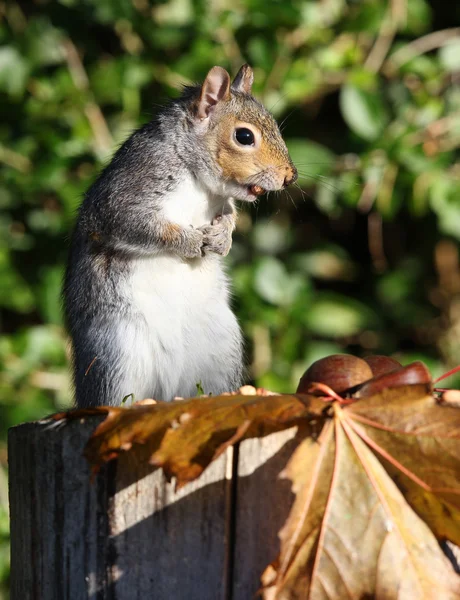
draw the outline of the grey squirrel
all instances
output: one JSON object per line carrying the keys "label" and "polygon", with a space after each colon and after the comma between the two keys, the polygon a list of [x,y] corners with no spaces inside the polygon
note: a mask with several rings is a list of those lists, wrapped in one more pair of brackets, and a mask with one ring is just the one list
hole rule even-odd
{"label": "grey squirrel", "polygon": [[236,389],[242,384],[243,366],[242,333],[229,304],[229,285],[221,260],[230,250],[236,217],[234,199],[252,202],[265,191],[282,189],[297,179],[297,173],[273,116],[251,95],[253,70],[244,64],[231,84],[228,72],[217,66],[212,68],[201,86],[186,87],[181,97],[164,109],[154,121],[140,128],[124,143],[87,193],[80,208],[72,239],[63,290],[66,319],[72,343],[76,404],[80,407],[121,404],[123,397],[133,394],[137,401],[147,397],[168,401],[177,396],[188,397],[196,395],[196,384],[201,381],[204,392],[215,394]]}

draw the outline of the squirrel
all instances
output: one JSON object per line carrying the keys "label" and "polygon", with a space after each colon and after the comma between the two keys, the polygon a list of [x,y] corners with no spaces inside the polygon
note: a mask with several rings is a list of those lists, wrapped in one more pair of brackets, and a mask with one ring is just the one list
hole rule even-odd
{"label": "squirrel", "polygon": [[124,398],[131,395],[138,400],[149,397],[164,401],[197,395],[197,384],[201,383],[204,393],[215,395],[237,389],[243,382],[243,337],[237,320],[231,309],[229,284],[222,262],[231,247],[236,218],[234,200],[253,202],[266,191],[283,189],[297,179],[297,174],[274,117],[252,96],[253,72],[249,65],[243,65],[232,83],[227,71],[217,65],[210,70],[202,85],[184,87],[181,97],[173,101],[151,122],[137,130],[119,149],[84,197],[72,236],[63,289],[65,315],[72,346],[75,398],[78,408],[121,404]]}

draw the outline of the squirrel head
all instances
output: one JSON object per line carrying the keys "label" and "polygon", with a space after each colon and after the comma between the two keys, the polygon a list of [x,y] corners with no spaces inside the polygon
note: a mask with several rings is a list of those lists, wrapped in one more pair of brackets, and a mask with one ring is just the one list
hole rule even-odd
{"label": "squirrel head", "polygon": [[212,67],[199,91],[192,108],[196,132],[210,155],[212,164],[216,166],[221,186],[228,194],[237,199],[251,201],[267,191],[280,190],[295,182],[298,176],[276,122],[270,113],[251,94],[253,79],[253,72],[250,66],[246,64],[241,67],[232,84],[226,70],[218,66]]}

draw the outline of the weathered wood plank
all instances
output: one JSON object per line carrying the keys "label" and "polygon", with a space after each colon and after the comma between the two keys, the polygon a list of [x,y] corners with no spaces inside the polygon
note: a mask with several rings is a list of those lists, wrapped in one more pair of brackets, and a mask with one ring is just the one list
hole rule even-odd
{"label": "weathered wood plank", "polygon": [[209,467],[198,480],[175,492],[172,484],[167,483],[161,470],[149,474],[145,466],[134,464],[135,456],[127,454],[118,464],[116,482],[116,493],[110,501],[110,540],[111,554],[116,557],[113,565],[112,580],[116,599],[142,600],[146,598],[188,600],[225,600],[227,584],[226,522],[228,513],[228,455],[223,456]]}
{"label": "weathered wood plank", "polygon": [[90,485],[88,467],[82,456],[83,445],[97,423],[96,419],[90,424],[72,423],[64,429],[51,428],[43,423],[25,424],[10,430],[9,441],[10,501],[11,527],[11,599],[67,599],[82,600],[88,597],[86,592],[104,569],[104,552],[100,544],[105,543],[104,536],[97,536],[105,527],[105,482],[103,473],[94,486]]}
{"label": "weathered wood plank", "polygon": [[294,497],[290,490],[290,482],[278,478],[297,444],[295,438],[297,427],[272,434],[264,438],[246,440],[240,444],[238,455],[238,475],[234,519],[235,525],[233,571],[233,591],[232,600],[247,600],[253,598],[260,586],[260,575],[268,564],[275,559],[279,551],[278,533],[285,521],[291,507]]}
{"label": "weathered wood plank", "polygon": [[107,599],[134,600],[148,597],[157,600],[225,600],[227,591],[227,557],[226,542],[229,475],[227,454],[214,463],[199,479],[175,494],[173,484],[166,481],[161,471],[139,464],[134,451],[110,464],[91,483],[88,465],[82,455],[84,446],[98,421],[95,417],[85,421],[72,422],[64,426],[51,428],[43,422],[23,425],[12,429],[9,436],[10,494],[12,539],[11,600],[103,600]]}

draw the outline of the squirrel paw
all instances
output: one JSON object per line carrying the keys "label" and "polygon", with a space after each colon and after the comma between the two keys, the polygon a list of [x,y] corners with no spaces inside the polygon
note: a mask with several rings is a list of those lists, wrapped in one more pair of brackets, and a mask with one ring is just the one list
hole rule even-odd
{"label": "squirrel paw", "polygon": [[186,258],[195,258],[203,256],[204,234],[200,228],[191,228],[187,230],[187,235],[184,243],[181,249],[181,255]]}
{"label": "squirrel paw", "polygon": [[203,234],[203,250],[205,254],[211,252],[218,254],[225,257],[229,252],[232,244],[232,240],[233,222],[225,217],[217,217],[213,222],[213,224],[200,227],[199,229]]}

